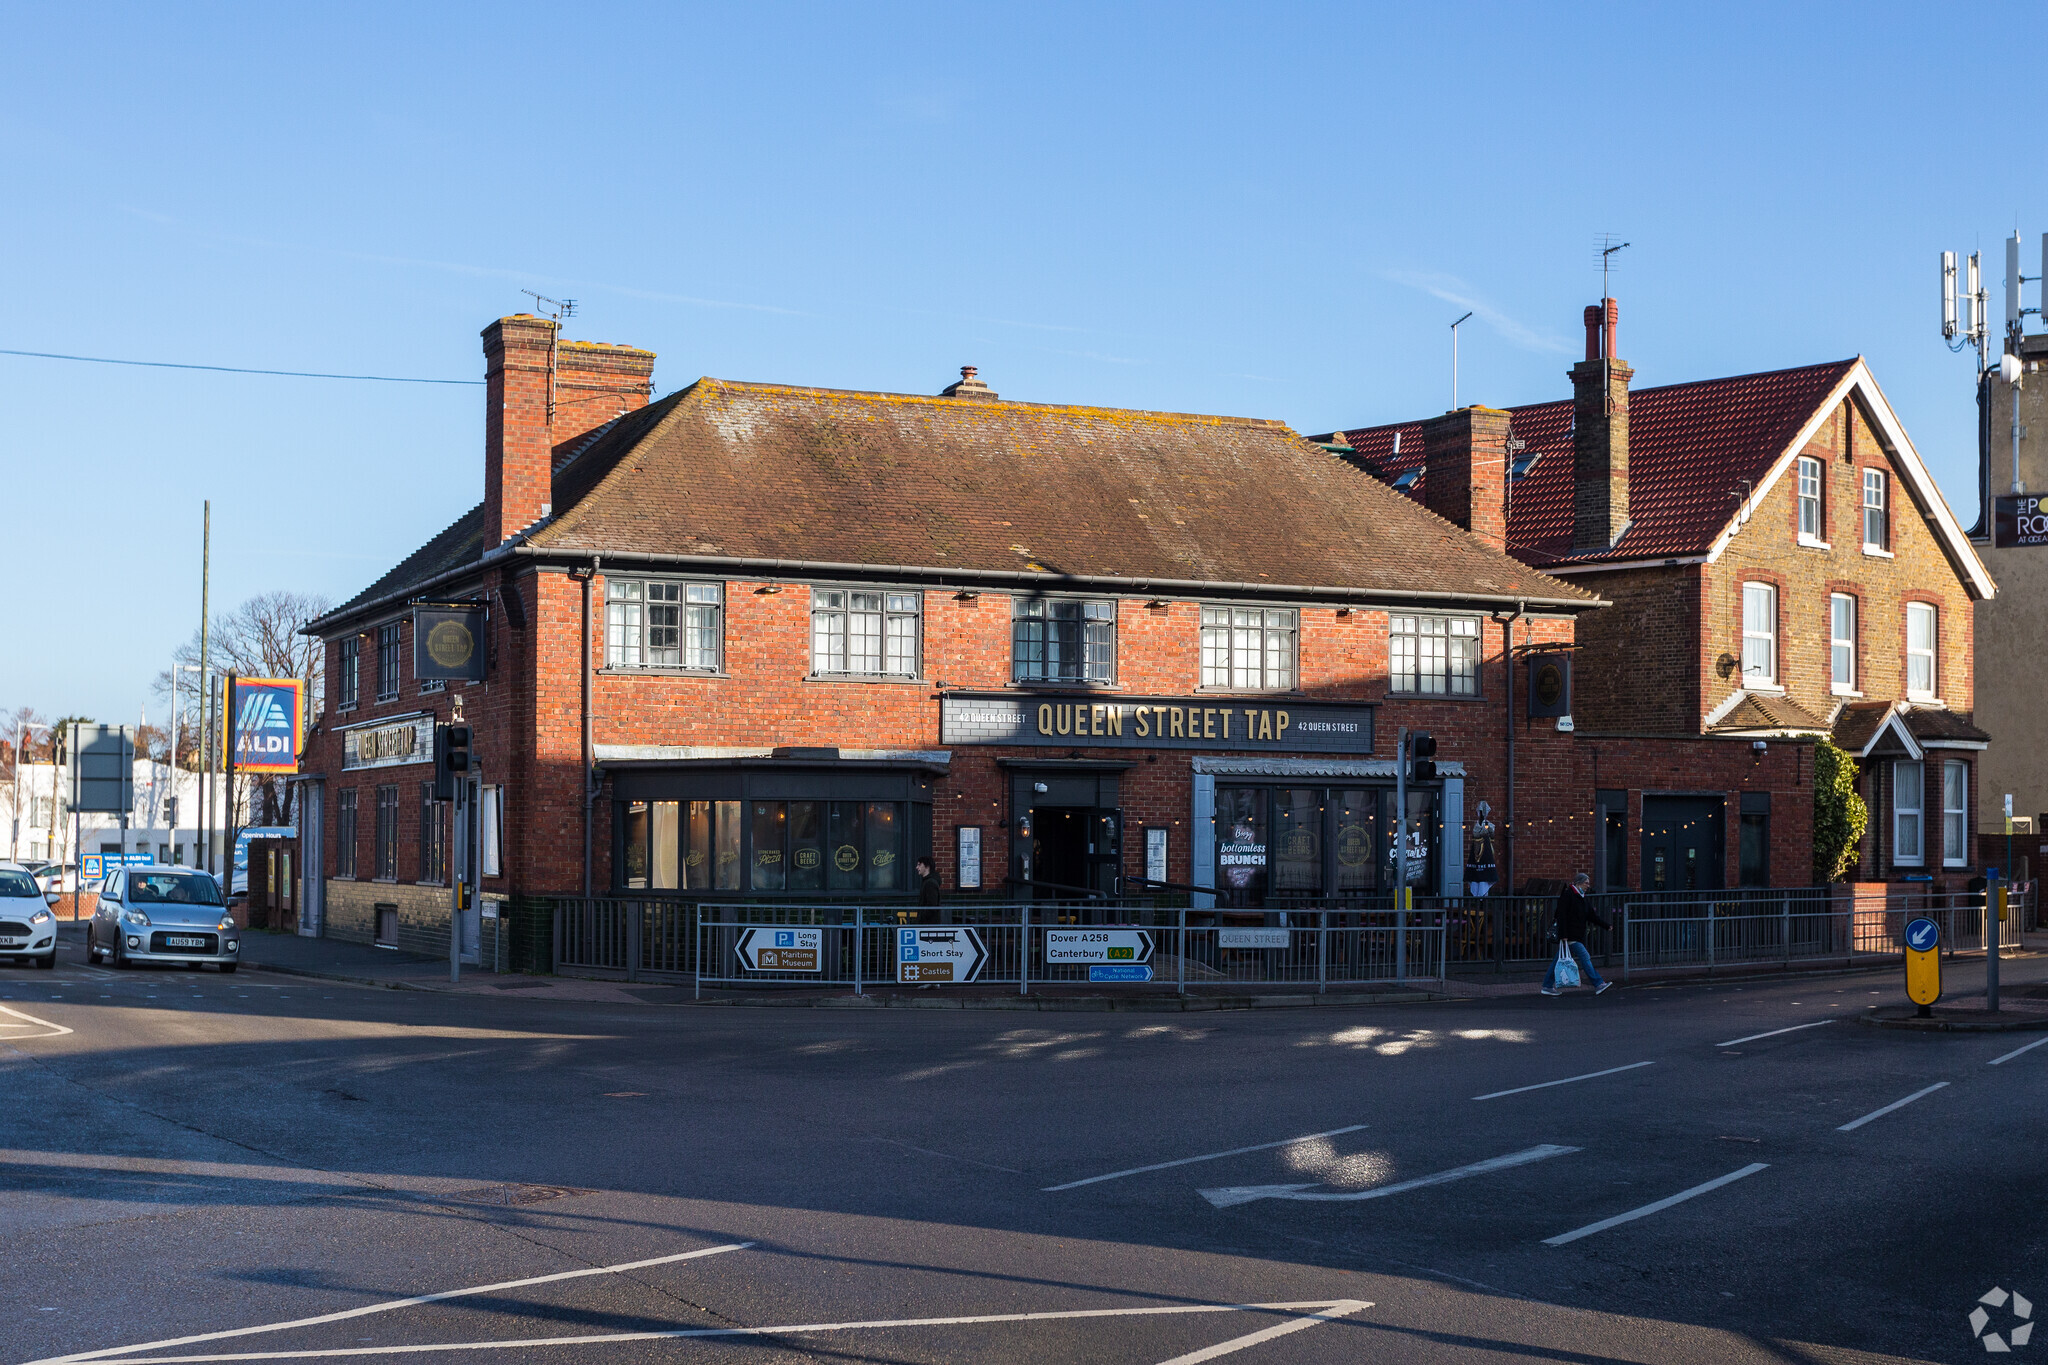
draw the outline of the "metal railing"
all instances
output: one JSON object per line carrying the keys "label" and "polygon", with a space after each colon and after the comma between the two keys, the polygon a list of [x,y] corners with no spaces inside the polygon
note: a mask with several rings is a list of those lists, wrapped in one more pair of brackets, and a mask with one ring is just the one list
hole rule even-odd
{"label": "metal railing", "polygon": [[[1250,916],[1104,901],[1007,903],[955,902],[936,908],[899,905],[696,903],[654,898],[562,899],[555,901],[554,959],[558,969],[636,981],[689,981],[696,986],[847,987],[855,992],[912,982],[901,970],[904,930],[970,930],[982,953],[972,984],[1010,986],[1027,995],[1034,986],[1085,985],[1098,989],[1171,991],[1250,986],[1328,989],[1444,978],[1446,915],[1438,909],[1300,911],[1262,917],[1286,921],[1278,927],[1246,928],[1217,921]],[[1049,957],[1047,935],[1072,929],[1139,930],[1150,938],[1149,960],[1093,963]],[[1091,966],[1149,967],[1145,980],[1107,980]],[[792,949],[775,948],[771,966],[760,965],[759,951],[778,928],[804,931],[783,936]],[[756,954],[753,966],[742,955],[743,947]]]}
{"label": "metal railing", "polygon": [[[1196,910],[1147,899],[996,902],[962,897],[935,908],[896,902],[857,904],[700,903],[667,897],[557,898],[553,904],[553,961],[559,970],[636,980],[733,984],[867,987],[898,983],[895,930],[906,926],[975,928],[986,955],[976,982],[1018,986],[1089,983],[1086,964],[1045,961],[1045,931],[1083,926],[1145,929],[1153,940],[1152,979],[1136,987],[1316,986],[1437,979],[1453,974],[1540,970],[1555,954],[1554,895],[1482,898],[1416,898],[1412,910],[1396,911],[1390,902],[1241,910]],[[1586,943],[1598,966],[1621,972],[1737,968],[1837,960],[1851,966],[1898,956],[1906,922],[1922,914],[1937,921],[1945,954],[1983,952],[1986,896],[1982,892],[1930,893],[1889,886],[1844,886],[1677,893],[1615,892],[1588,898],[1614,928],[1591,928]],[[778,925],[819,929],[818,971],[761,971],[741,967],[737,948],[745,930]],[[2014,889],[2002,941],[2011,948],[2041,928],[2038,883]],[[1256,946],[1246,946],[1246,924],[1263,924]]]}

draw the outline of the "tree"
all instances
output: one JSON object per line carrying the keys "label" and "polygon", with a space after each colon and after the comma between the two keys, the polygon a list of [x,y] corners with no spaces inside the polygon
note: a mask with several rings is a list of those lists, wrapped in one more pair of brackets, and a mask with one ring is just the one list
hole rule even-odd
{"label": "tree", "polygon": [[[308,727],[320,712],[324,674],[320,640],[300,634],[305,625],[330,609],[331,601],[323,595],[279,590],[254,596],[232,611],[214,616],[209,627],[207,668],[218,678],[230,673],[245,677],[298,678],[305,682],[304,724]],[[201,741],[198,674],[175,667],[157,675],[155,694],[171,700],[186,716],[179,739],[179,764],[190,769],[199,766]],[[277,825],[291,822],[292,787],[278,777],[238,777],[236,797],[245,802],[248,823]],[[174,652],[174,665],[198,665],[200,654],[198,631]],[[217,730],[212,745],[218,767],[221,738]]]}
{"label": "tree", "polygon": [[1815,743],[1814,872],[1817,885],[1839,881],[1853,859],[1868,824],[1868,811],[1855,786],[1857,768],[1854,757],[1824,736]]}

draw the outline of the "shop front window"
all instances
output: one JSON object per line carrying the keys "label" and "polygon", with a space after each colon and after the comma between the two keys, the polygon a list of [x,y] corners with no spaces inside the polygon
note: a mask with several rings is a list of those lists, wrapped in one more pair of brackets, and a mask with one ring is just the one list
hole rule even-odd
{"label": "shop front window", "polygon": [[[1216,884],[1220,908],[1251,908],[1329,898],[1349,898],[1390,893],[1399,882],[1395,824],[1395,794],[1392,788],[1312,788],[1222,787],[1216,792]],[[1439,792],[1431,788],[1409,791],[1407,884],[1419,894],[1433,894],[1438,879]]]}

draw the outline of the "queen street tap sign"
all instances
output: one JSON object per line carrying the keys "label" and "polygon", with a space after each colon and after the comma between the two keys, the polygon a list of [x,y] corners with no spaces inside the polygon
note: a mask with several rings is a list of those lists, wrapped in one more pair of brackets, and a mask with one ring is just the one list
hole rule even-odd
{"label": "queen street tap sign", "polygon": [[1372,753],[1374,738],[1373,706],[1217,697],[1171,698],[1113,697],[1094,699],[948,693],[942,697],[942,743],[948,746],[982,744],[1070,748],[1185,749],[1364,755]]}

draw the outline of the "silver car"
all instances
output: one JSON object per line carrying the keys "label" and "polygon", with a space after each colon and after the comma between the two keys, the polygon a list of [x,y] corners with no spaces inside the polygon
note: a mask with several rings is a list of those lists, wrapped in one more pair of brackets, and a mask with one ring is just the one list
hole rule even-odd
{"label": "silver car", "polygon": [[202,870],[143,864],[114,870],[105,881],[94,915],[87,925],[86,950],[89,963],[107,956],[117,969],[140,963],[182,964],[194,969],[211,962],[224,972],[233,972],[238,964],[239,930],[223,904],[218,881]]}
{"label": "silver car", "polygon": [[28,959],[43,969],[54,968],[56,953],[56,922],[32,873],[18,864],[0,861],[0,961]]}

